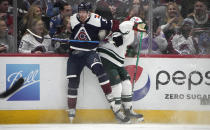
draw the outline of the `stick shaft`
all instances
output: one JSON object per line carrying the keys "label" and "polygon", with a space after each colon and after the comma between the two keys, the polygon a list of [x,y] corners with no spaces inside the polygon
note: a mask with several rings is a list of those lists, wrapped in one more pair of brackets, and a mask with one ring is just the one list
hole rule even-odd
{"label": "stick shaft", "polygon": [[142,44],[142,42],[143,32],[141,32],[139,45],[138,48],[137,57],[135,70],[133,78],[132,91],[133,92],[134,87],[136,79],[136,75],[138,67],[139,57]]}
{"label": "stick shaft", "polygon": [[72,42],[85,43],[92,43],[99,44],[99,41],[88,41],[76,40],[72,40],[64,39],[56,38],[44,37],[37,35],[28,29],[27,30],[28,32],[35,37],[39,38],[40,39],[44,39],[42,38],[46,39],[50,39],[54,41],[65,42],[70,42],[68,43]]}
{"label": "stick shaft", "polygon": [[4,92],[0,93],[0,98],[6,98],[7,97],[16,91],[23,85],[24,81],[24,80],[22,77],[16,81],[13,86]]}
{"label": "stick shaft", "polygon": [[50,38],[55,41],[66,42],[72,42],[85,43],[94,43],[99,44],[99,41],[89,41],[75,40],[62,39],[58,38]]}

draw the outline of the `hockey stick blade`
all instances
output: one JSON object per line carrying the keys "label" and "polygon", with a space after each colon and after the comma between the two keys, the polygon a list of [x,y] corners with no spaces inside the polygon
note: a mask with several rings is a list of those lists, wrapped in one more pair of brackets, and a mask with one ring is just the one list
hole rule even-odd
{"label": "hockey stick blade", "polygon": [[24,81],[24,80],[21,76],[21,78],[17,80],[14,84],[14,85],[4,92],[0,94],[0,98],[6,98],[7,97],[16,91],[23,85]]}

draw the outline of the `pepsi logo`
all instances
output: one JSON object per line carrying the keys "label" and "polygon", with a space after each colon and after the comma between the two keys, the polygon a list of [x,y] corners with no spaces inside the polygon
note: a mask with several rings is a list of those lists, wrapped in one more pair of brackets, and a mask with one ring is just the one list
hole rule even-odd
{"label": "pepsi logo", "polygon": [[150,77],[149,77],[148,73],[144,72],[144,69],[142,67],[138,66],[137,65],[137,70],[135,65],[129,65],[124,68],[128,71],[128,72],[131,78],[131,82],[133,85],[135,70],[136,72],[135,84],[133,90],[133,95],[132,99],[133,101],[137,101],[143,99],[148,93],[150,89],[151,85]]}

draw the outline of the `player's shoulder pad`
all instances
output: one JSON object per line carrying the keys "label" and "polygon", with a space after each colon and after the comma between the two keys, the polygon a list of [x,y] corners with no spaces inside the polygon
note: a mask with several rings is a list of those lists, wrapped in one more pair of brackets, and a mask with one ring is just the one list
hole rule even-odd
{"label": "player's shoulder pad", "polygon": [[133,31],[134,22],[132,21],[126,21],[122,22],[119,26],[120,31],[123,33],[129,33],[132,29]]}
{"label": "player's shoulder pad", "polygon": [[90,24],[97,27],[101,27],[101,16],[97,14],[93,13],[91,13],[90,16],[90,21],[89,19],[88,24]]}
{"label": "player's shoulder pad", "polygon": [[74,27],[80,23],[77,18],[78,13],[74,14],[74,15],[70,17],[70,23],[73,30],[74,28]]}

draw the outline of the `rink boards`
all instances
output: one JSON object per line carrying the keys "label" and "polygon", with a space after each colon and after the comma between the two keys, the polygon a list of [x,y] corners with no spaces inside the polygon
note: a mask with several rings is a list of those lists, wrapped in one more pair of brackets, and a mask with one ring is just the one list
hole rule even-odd
{"label": "rink boards", "polygon": [[[137,73],[137,80],[134,89],[133,105],[136,111],[145,115],[145,123],[167,123],[190,124],[210,124],[210,56],[199,56],[153,55],[140,57]],[[0,92],[4,91],[10,87],[14,82],[17,79],[21,76],[25,77],[25,82],[22,88],[8,98],[0,100],[0,124],[33,123],[68,123],[67,112],[65,111],[67,108],[67,86],[68,82],[65,78],[66,74],[66,62],[68,58],[62,55],[20,55],[0,55]],[[81,75],[81,79],[77,107],[77,114],[74,123],[116,123],[116,122],[102,91],[95,76],[86,67]],[[136,58],[127,58],[125,65],[132,78],[135,70]]]}

